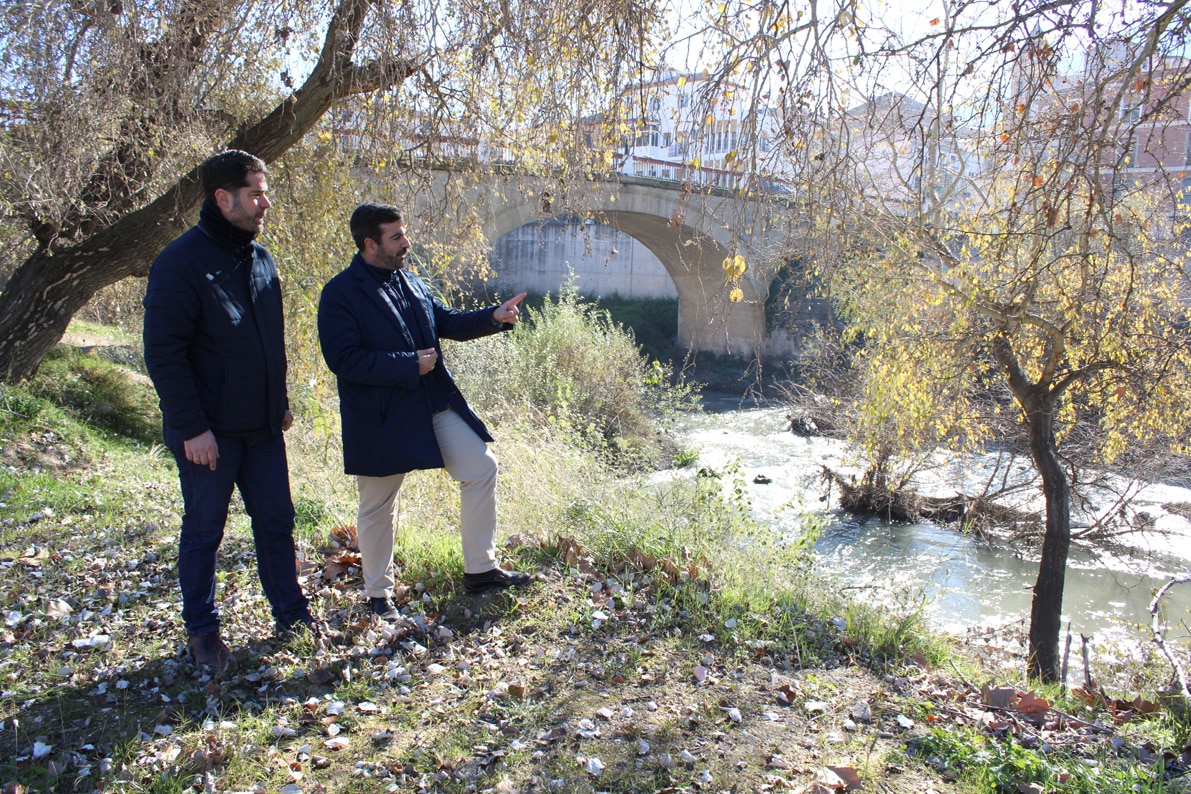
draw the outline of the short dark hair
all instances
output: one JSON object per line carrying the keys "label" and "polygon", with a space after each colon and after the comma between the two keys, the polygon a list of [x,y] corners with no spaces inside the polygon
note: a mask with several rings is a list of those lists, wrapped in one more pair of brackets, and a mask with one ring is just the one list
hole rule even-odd
{"label": "short dark hair", "polygon": [[381,234],[380,225],[404,220],[401,213],[396,207],[390,205],[367,202],[358,206],[351,216],[349,225],[352,237],[359,250],[363,252],[367,238],[378,241]]}
{"label": "short dark hair", "polygon": [[252,173],[268,174],[267,167],[263,160],[247,152],[231,149],[212,156],[202,163],[200,168],[201,178],[205,199],[214,200],[216,191],[220,189],[232,192],[247,185],[248,175]]}

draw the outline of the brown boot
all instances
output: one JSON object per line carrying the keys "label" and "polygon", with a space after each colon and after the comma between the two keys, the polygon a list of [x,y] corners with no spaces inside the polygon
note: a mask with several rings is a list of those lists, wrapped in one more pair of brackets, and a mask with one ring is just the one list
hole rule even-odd
{"label": "brown boot", "polygon": [[237,661],[229,648],[220,637],[217,631],[190,636],[188,640],[188,647],[195,664],[209,667],[215,674],[228,674],[234,672],[237,666]]}

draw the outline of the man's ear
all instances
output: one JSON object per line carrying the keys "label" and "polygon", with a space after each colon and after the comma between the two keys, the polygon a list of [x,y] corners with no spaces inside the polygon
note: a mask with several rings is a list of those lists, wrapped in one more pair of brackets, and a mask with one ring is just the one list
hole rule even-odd
{"label": "man's ear", "polygon": [[215,203],[222,209],[227,210],[231,208],[233,201],[233,197],[230,192],[223,188],[217,188],[214,195]]}

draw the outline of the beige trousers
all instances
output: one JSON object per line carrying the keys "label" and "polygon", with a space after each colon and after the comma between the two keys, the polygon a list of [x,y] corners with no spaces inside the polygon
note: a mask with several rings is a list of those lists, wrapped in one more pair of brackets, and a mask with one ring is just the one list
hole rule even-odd
{"label": "beige trousers", "polygon": [[[496,458],[487,445],[457,413],[449,409],[435,415],[433,419],[435,433],[447,473],[460,484],[462,545],[466,573],[482,573],[497,568],[495,549],[496,519],[495,485],[498,466]],[[398,494],[405,474],[383,477],[356,476],[360,500],[357,521],[358,542],[361,553],[365,596],[369,598],[391,596],[394,584],[393,551]]]}

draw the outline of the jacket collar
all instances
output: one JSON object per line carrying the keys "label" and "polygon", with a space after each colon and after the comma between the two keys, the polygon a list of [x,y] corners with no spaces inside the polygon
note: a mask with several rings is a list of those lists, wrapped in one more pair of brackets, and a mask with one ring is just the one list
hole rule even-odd
{"label": "jacket collar", "polygon": [[[412,334],[400,312],[385,287],[386,282],[377,280],[375,273],[378,269],[370,265],[357,253],[350,264],[349,269],[362,289],[381,311],[383,315],[390,319],[402,335],[409,349],[413,350],[417,349]],[[401,279],[412,310],[419,318],[423,311],[421,303],[409,288],[409,283],[402,271],[396,271],[394,275]]]}

